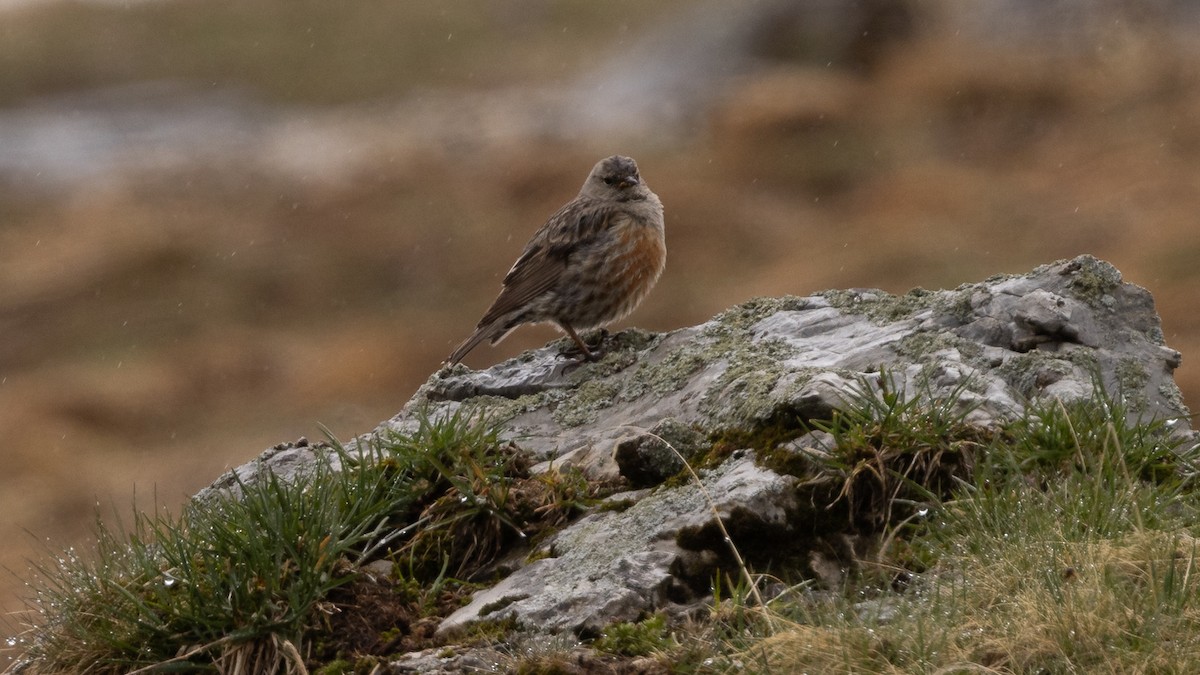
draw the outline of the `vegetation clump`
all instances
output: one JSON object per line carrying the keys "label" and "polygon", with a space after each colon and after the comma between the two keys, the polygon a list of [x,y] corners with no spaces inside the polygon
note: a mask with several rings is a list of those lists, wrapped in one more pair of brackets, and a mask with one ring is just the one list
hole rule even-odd
{"label": "vegetation clump", "polygon": [[[397,652],[415,640],[379,639],[384,632],[406,626],[429,639],[436,623],[421,620],[456,610],[467,585],[455,577],[478,571],[510,543],[577,514],[588,492],[569,477],[529,477],[516,447],[502,441],[489,417],[462,412],[433,419],[422,417],[412,433],[390,432],[362,441],[353,450],[333,443],[307,471],[289,480],[263,470],[254,481],[237,480],[237,494],[192,502],[182,514],[136,512],[128,531],[97,521],[95,553],[88,557],[69,554],[41,566],[27,631],[19,638],[37,673],[130,673],[164,668],[239,673],[306,672],[305,663],[315,656],[341,657],[339,648],[353,647],[353,655]],[[364,566],[383,557],[394,561],[390,575],[365,574]],[[381,619],[370,625],[347,615],[354,608]],[[347,640],[368,627],[371,640]]]}
{"label": "vegetation clump", "polygon": [[673,638],[665,616],[661,614],[656,614],[641,621],[635,622],[618,622],[606,628],[601,636],[595,640],[592,646],[598,650],[625,656],[645,656],[670,649],[676,644]]}
{"label": "vegetation clump", "polygon": [[814,482],[841,483],[834,505],[844,504],[853,528],[872,532],[907,516],[928,501],[948,497],[956,484],[971,477],[977,453],[988,445],[995,431],[966,422],[976,405],[964,403],[962,393],[969,390],[970,378],[965,378],[946,396],[934,396],[925,377],[916,383],[916,392],[910,395],[891,373],[883,370],[871,380],[861,379],[847,405],[826,421],[812,421],[814,427],[831,435],[836,451],[817,458],[818,475]]}

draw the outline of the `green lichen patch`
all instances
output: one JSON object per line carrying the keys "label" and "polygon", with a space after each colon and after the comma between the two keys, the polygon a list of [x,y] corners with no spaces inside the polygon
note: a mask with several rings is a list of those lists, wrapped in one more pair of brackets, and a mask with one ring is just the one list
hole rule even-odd
{"label": "green lichen patch", "polygon": [[979,286],[967,285],[952,291],[933,291],[917,287],[900,296],[895,296],[880,290],[829,290],[821,293],[831,306],[847,312],[863,316],[878,326],[913,318],[916,314],[931,310],[937,314],[950,317],[960,324],[969,323],[975,312],[973,296],[978,290]]}
{"label": "green lichen patch", "polygon": [[1112,294],[1123,284],[1121,274],[1114,266],[1090,256],[1081,256],[1067,263],[1066,270],[1070,275],[1069,287],[1077,298],[1094,307],[1104,307],[1111,303]]}
{"label": "green lichen patch", "polygon": [[761,340],[753,343],[744,343],[726,354],[727,365],[724,371],[709,387],[700,406],[702,411],[712,418],[718,426],[735,427],[752,426],[763,423],[774,414],[777,404],[772,394],[780,380],[787,371],[782,362],[794,352],[793,348],[782,340]]}
{"label": "green lichen patch", "polygon": [[638,369],[628,380],[620,396],[621,400],[634,400],[647,395],[664,396],[680,389],[686,384],[692,375],[704,367],[707,362],[702,349],[697,349],[694,345],[690,344],[672,352],[657,363],[640,363]]}
{"label": "green lichen patch", "polygon": [[675,418],[665,418],[652,429],[654,433],[672,446],[677,452],[685,457],[690,457],[703,443],[705,435],[696,425],[686,424]]}
{"label": "green lichen patch", "polygon": [[595,421],[598,417],[600,411],[610,407],[617,402],[620,391],[619,386],[610,380],[597,379],[584,381],[569,397],[563,399],[553,413],[554,420],[565,427],[575,427]]}
{"label": "green lichen patch", "polygon": [[903,338],[894,345],[894,349],[898,355],[906,358],[916,363],[928,362],[933,355],[948,350],[955,350],[970,362],[983,357],[983,348],[979,343],[968,340],[944,331],[937,332],[919,332],[908,335]]}
{"label": "green lichen patch", "polygon": [[[581,363],[571,375],[577,381],[611,376],[621,372],[638,362],[646,352],[661,342],[664,335],[634,328],[630,328],[615,334],[604,334],[602,339],[592,335],[583,336],[588,345],[597,345],[596,349],[603,352],[598,361]],[[560,342],[564,350],[573,348],[574,344],[564,337]]]}
{"label": "green lichen patch", "polygon": [[893,323],[911,317],[915,312],[932,307],[940,294],[922,289],[915,289],[902,296],[895,296],[880,290],[863,291],[853,290],[836,290],[826,291],[821,294],[833,307],[865,317],[877,325]]}
{"label": "green lichen patch", "polygon": [[1158,388],[1158,392],[1164,400],[1171,410],[1177,411],[1181,417],[1190,417],[1190,411],[1188,407],[1184,402],[1182,392],[1173,380],[1166,380]]}
{"label": "green lichen patch", "polygon": [[[942,312],[954,318],[958,323],[963,324],[969,323],[974,318],[977,299],[974,296],[981,291],[979,286],[966,286],[959,288],[945,296],[941,308]],[[986,296],[990,298],[990,294]]]}
{"label": "green lichen patch", "polygon": [[473,407],[484,412],[499,423],[506,423],[520,415],[540,409],[564,397],[564,392],[556,390],[550,390],[531,394],[527,394],[514,398],[492,395],[483,395],[474,397],[470,400]]}
{"label": "green lichen patch", "polygon": [[1147,409],[1149,404],[1146,394],[1145,389],[1150,380],[1150,376],[1143,365],[1136,358],[1126,356],[1120,359],[1115,369],[1118,387],[1126,403],[1135,412],[1143,412]]}
{"label": "green lichen patch", "polygon": [[810,308],[811,299],[795,296],[783,296],[781,297],[758,297],[731,308],[717,315],[707,327],[706,333],[714,337],[721,337],[727,335],[732,331],[746,331],[762,320],[781,311],[800,311]]}
{"label": "green lichen patch", "polygon": [[1011,387],[1023,397],[1033,399],[1040,395],[1044,388],[1066,377],[1074,377],[1090,370],[1094,371],[1096,367],[1095,356],[1082,349],[1051,353],[1035,350],[1010,356],[994,371]]}
{"label": "green lichen patch", "polygon": [[610,336],[611,345],[610,350],[641,352],[653,348],[663,339],[663,334],[636,328],[628,328]]}

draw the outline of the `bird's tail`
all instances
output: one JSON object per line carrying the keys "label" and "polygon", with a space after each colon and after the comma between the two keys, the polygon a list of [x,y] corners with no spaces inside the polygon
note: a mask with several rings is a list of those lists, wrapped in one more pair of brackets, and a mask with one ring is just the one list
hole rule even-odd
{"label": "bird's tail", "polygon": [[471,351],[480,343],[488,338],[486,327],[480,327],[475,330],[473,334],[460,344],[445,361],[450,365],[454,365],[458,363]]}
{"label": "bird's tail", "polygon": [[485,325],[478,326],[471,336],[461,343],[446,360],[447,364],[454,365],[460,362],[471,351],[482,342],[488,340],[493,345],[504,339],[516,326],[497,321],[493,321]]}

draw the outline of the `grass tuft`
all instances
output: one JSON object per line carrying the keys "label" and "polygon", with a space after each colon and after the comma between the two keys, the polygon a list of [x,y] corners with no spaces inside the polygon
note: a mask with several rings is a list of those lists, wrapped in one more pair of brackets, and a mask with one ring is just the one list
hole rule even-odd
{"label": "grass tuft", "polygon": [[617,622],[605,628],[602,635],[591,645],[597,650],[625,656],[646,656],[667,650],[676,645],[664,615],[656,614],[641,621],[635,622]]}
{"label": "grass tuft", "polygon": [[67,555],[36,566],[38,588],[32,601],[25,659],[41,673],[121,673],[169,670],[210,670],[221,673],[304,673],[309,635],[334,608],[327,600],[332,592],[357,578],[358,565],[387,553],[405,558],[421,583],[439,589],[449,564],[458,569],[483,561],[498,550],[504,530],[517,530],[504,510],[515,455],[487,417],[460,412],[435,419],[423,418],[416,432],[375,437],[350,450],[333,443],[308,470],[289,481],[265,471],[254,482],[238,481],[238,495],[193,502],[180,514],[136,511],[128,530],[97,521],[93,556]]}
{"label": "grass tuft", "polygon": [[473,416],[460,410],[440,420],[419,417],[419,428],[412,434],[387,432],[381,440],[387,449],[385,463],[392,463],[415,492],[408,513],[409,524],[402,533],[409,536],[396,547],[394,557],[406,558],[412,572],[419,580],[426,581],[442,576],[448,568],[452,576],[458,576],[492,559],[509,541],[525,537],[515,513],[519,505],[513,492],[516,481],[528,478],[526,461],[511,444],[501,441],[497,427],[487,415]]}
{"label": "grass tuft", "polygon": [[876,378],[859,380],[846,407],[835,412],[831,420],[811,422],[815,427],[832,435],[836,448],[829,456],[821,458],[822,480],[840,480],[841,484],[838,501],[845,501],[852,525],[866,531],[876,531],[908,516],[931,501],[946,497],[959,480],[967,478],[972,471],[976,452],[990,441],[992,431],[967,423],[966,418],[977,406],[965,402],[962,396],[971,382],[966,377],[946,395],[935,395],[926,376],[918,380],[911,395],[894,374],[882,370]]}

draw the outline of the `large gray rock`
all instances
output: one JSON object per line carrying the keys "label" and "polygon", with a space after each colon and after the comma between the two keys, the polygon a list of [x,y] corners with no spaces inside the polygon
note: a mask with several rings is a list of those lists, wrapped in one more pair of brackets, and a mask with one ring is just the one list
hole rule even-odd
{"label": "large gray rock", "polygon": [[[728,453],[694,480],[663,481],[683,467],[683,457],[712,462],[712,447],[779,428],[795,431],[778,446],[796,455],[827,453],[831,438],[818,432],[801,435],[808,419],[826,419],[864,387],[895,386],[911,395],[958,396],[971,421],[984,426],[1021,415],[1028,401],[1054,397],[1065,400],[1090,397],[1097,381],[1126,403],[1133,419],[1168,418],[1179,434],[1190,434],[1186,409],[1171,376],[1181,354],[1165,346],[1150,293],[1123,280],[1115,268],[1088,255],[1040,267],[1025,275],[999,276],[952,290],[911,292],[897,297],[878,290],[830,291],[811,296],[751,300],[697,326],[657,335],[631,329],[610,338],[602,361],[580,365],[561,357],[563,341],[478,372],[457,365],[434,374],[401,413],[375,431],[413,431],[420,416],[484,410],[503,422],[509,438],[541,462],[539,472],[573,464],[594,479],[626,478],[633,491],[610,498],[623,508],[598,508],[515,560],[514,571],[443,622],[443,635],[480,620],[512,619],[536,631],[593,634],[611,621],[634,620],[650,611],[686,611],[706,595],[715,570],[732,568],[726,533],[762,567],[788,566],[834,586],[845,565],[860,554],[860,539],[842,518],[840,530],[821,519],[830,499],[800,498],[797,479],[762,467],[749,450]],[[245,479],[281,461],[287,471],[314,448],[284,448],[237,473]]]}
{"label": "large gray rock", "polygon": [[664,428],[699,430],[698,440],[715,431],[753,427],[789,414],[803,420],[826,417],[842,404],[862,376],[885,369],[913,394],[918,384],[928,381],[934,395],[945,395],[966,383],[963,402],[978,405],[973,418],[982,423],[1021,415],[1026,401],[1046,397],[1069,399],[1090,396],[1097,375],[1112,394],[1124,397],[1134,415],[1174,419],[1184,429],[1188,413],[1170,373],[1180,364],[1181,354],[1165,346],[1150,293],[1125,282],[1115,268],[1088,255],[1040,267],[1027,275],[999,276],[952,290],[915,290],[901,297],[876,290],[827,291],[813,296],[755,299],[731,309],[703,324],[659,335],[630,330],[615,336],[603,361],[580,366],[561,357],[558,343],[476,373],[461,365],[435,374],[388,427],[412,429],[416,409],[451,412],[464,405],[483,407],[499,415],[523,449],[554,465],[577,464],[597,479],[618,475],[614,453],[621,443]]}
{"label": "large gray rock", "polygon": [[[460,366],[437,373],[388,427],[410,429],[414,410],[451,412],[472,405],[498,413],[522,448],[543,461],[541,469],[574,464],[596,479],[625,474],[635,486],[660,480],[683,465],[671,447],[687,458],[719,436],[761,428],[783,419],[826,418],[883,368],[910,394],[948,395],[957,389],[974,422],[984,425],[1021,415],[1027,401],[1053,396],[1064,400],[1091,397],[1096,380],[1128,403],[1131,416],[1168,418],[1186,434],[1188,412],[1171,377],[1181,355],[1165,346],[1150,293],[1123,280],[1115,267],[1087,256],[1040,267],[1026,275],[996,277],[948,291],[914,291],[900,298],[877,290],[831,291],[804,298],[757,299],[734,308],[701,325],[658,335],[629,330],[615,337],[603,361],[579,366],[560,357],[556,344],[477,373]],[[599,511],[571,525],[546,544],[538,556],[443,622],[444,632],[481,619],[513,618],[539,630],[591,633],[610,621],[634,619],[646,612],[686,604],[699,595],[728,548],[714,521],[718,512],[736,542],[754,536],[801,544],[789,552],[816,578],[834,577],[856,542],[842,534],[822,531],[795,501],[794,479],[754,465],[751,454],[733,457],[703,477],[704,490],[690,482],[654,490],[623,512]]]}

